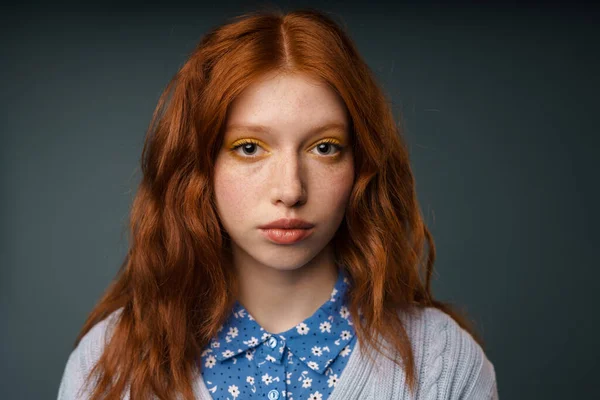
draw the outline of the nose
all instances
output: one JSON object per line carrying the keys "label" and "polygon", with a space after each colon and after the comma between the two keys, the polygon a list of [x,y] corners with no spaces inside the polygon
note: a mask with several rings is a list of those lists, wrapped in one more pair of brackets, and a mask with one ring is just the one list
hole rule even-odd
{"label": "nose", "polygon": [[306,189],[302,171],[303,167],[300,158],[295,154],[285,154],[279,162],[274,164],[272,179],[273,183],[271,197],[274,204],[281,202],[290,207],[300,205],[306,203]]}

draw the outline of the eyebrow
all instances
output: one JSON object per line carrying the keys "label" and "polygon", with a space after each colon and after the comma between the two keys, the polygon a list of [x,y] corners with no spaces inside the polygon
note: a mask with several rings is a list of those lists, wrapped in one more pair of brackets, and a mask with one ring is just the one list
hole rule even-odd
{"label": "eyebrow", "polygon": [[[249,131],[259,133],[271,134],[271,130],[267,127],[263,125],[250,125],[236,124],[232,124],[227,126],[226,130],[238,130]],[[312,128],[307,132],[312,135],[328,130],[339,129],[346,130],[348,126],[344,123],[332,122],[316,127]]]}

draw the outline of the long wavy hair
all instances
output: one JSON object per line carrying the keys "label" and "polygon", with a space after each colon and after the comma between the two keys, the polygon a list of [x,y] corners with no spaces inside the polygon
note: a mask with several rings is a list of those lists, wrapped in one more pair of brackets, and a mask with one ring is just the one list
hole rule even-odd
{"label": "long wavy hair", "polygon": [[130,248],[114,280],[88,317],[74,345],[96,324],[118,309],[120,314],[102,354],[88,376],[96,375],[92,398],[118,399],[128,387],[132,399],[172,399],[179,395],[188,400],[194,399],[192,383],[201,367],[195,360],[229,315],[236,297],[237,282],[228,253],[230,239],[217,216],[212,178],[215,160],[221,146],[229,104],[248,86],[270,71],[298,73],[323,81],[343,99],[349,115],[356,176],[345,216],[333,240],[337,262],[347,270],[351,283],[348,293],[349,309],[359,341],[384,354],[378,334],[397,351],[405,366],[410,390],[415,391],[414,359],[399,311],[413,312],[418,308],[435,307],[448,314],[483,347],[483,342],[468,319],[448,304],[432,298],[430,284],[435,256],[433,240],[420,212],[406,144],[386,97],[346,32],[331,16],[315,9],[303,9],[287,13],[272,9],[243,14],[208,32],[165,88],[159,100],[148,129],[141,160],[142,178],[132,206],[129,224]]}

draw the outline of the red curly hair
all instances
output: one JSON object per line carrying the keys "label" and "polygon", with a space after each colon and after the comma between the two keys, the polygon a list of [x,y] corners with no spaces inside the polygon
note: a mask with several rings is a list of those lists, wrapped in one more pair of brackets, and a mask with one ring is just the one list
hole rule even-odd
{"label": "red curly hair", "polygon": [[429,288],[436,254],[432,238],[423,220],[417,200],[407,147],[383,92],[347,34],[330,16],[312,8],[285,13],[275,10],[244,14],[208,32],[163,91],[149,126],[142,154],[142,178],[132,206],[130,218],[130,248],[115,279],[88,317],[74,345],[96,324],[120,308],[120,315],[102,355],[89,375],[98,374],[91,399],[118,399],[127,387],[132,399],[146,399],[154,395],[161,399],[194,399],[192,384],[201,366],[194,361],[228,316],[235,300],[237,281],[227,251],[229,238],[217,216],[212,181],[215,159],[222,143],[224,124],[230,104],[249,85],[268,72],[276,70],[303,74],[324,81],[343,99],[350,118],[355,168],[355,181],[344,219],[334,239],[337,262],[346,268],[351,281],[348,294],[349,308],[359,342],[382,352],[376,339],[380,334],[402,358],[411,392],[415,387],[414,362],[409,340],[398,312],[434,306],[452,317],[482,345],[482,341],[467,319],[449,305],[433,299]]}

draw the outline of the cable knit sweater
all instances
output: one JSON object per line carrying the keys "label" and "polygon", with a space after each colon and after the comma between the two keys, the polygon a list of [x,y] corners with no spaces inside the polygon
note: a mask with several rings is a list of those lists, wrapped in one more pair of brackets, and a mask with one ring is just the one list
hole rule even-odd
{"label": "cable knit sweater", "polygon": [[[401,315],[410,338],[415,361],[417,383],[416,390],[412,395],[407,388],[405,371],[387,358],[375,353],[375,359],[371,362],[361,350],[361,344],[357,342],[345,368],[328,400],[369,400],[396,399],[407,400],[471,399],[498,400],[498,392],[494,367],[481,348],[473,339],[469,333],[464,330],[448,315],[434,308],[425,308],[413,316],[403,313]],[[58,392],[58,400],[89,399],[89,392],[79,393],[85,377],[102,353],[105,340],[118,315],[119,310],[92,328],[83,338],[68,358]],[[211,396],[199,372],[193,382],[196,398],[202,400],[210,400]],[[122,399],[128,400],[130,395],[126,392]]]}

